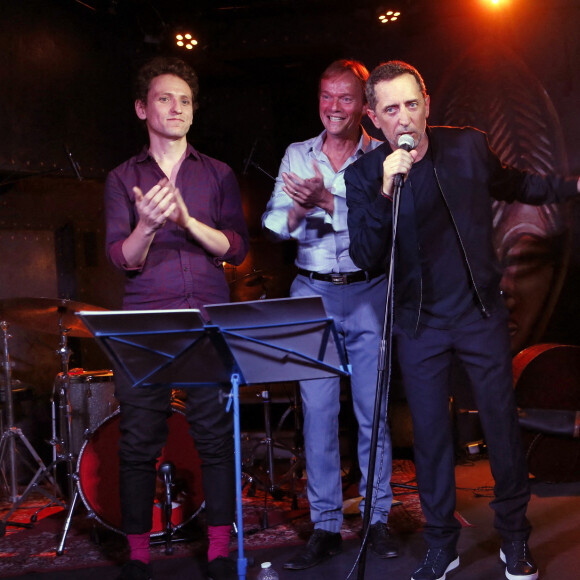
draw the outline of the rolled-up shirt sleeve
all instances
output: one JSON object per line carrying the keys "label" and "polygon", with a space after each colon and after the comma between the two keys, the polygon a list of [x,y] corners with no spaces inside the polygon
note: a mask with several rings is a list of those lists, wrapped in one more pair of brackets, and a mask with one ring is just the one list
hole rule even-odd
{"label": "rolled-up shirt sleeve", "polygon": [[134,206],[134,194],[124,183],[117,173],[111,172],[107,178],[105,186],[105,205],[107,229],[106,234],[106,255],[110,262],[118,269],[128,271],[140,271],[142,267],[131,268],[127,266],[122,248],[124,242],[133,230],[137,222]]}
{"label": "rolled-up shirt sleeve", "polygon": [[221,257],[222,260],[237,266],[242,263],[249,249],[249,236],[244,216],[241,200],[241,196],[237,180],[232,170],[228,168],[223,177],[221,184],[220,191],[222,192],[221,205],[219,213],[220,217],[216,226],[227,238],[230,245],[228,250],[225,255]]}
{"label": "rolled-up shirt sleeve", "polygon": [[284,182],[282,178],[282,173],[287,173],[291,171],[296,172],[296,168],[291,169],[290,162],[290,149],[288,148],[285,153],[281,163],[273,192],[262,217],[262,226],[276,238],[280,240],[286,240],[291,238],[298,239],[304,235],[304,221],[290,234],[288,224],[288,214],[293,206],[293,201],[283,190]]}

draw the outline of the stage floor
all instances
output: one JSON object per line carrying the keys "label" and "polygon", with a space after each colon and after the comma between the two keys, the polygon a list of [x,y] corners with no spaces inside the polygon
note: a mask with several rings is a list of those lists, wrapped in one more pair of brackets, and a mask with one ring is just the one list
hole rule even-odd
{"label": "stage floor", "polygon": [[[571,580],[578,577],[578,562],[580,551],[580,482],[551,484],[533,481],[529,516],[534,528],[529,544],[540,567],[540,577],[544,580]],[[450,580],[499,580],[504,578],[504,569],[498,558],[499,539],[492,526],[493,514],[488,505],[493,484],[487,459],[477,456],[471,461],[464,461],[456,467],[457,483],[458,511],[465,520],[459,544],[460,568],[447,575]],[[281,565],[297,549],[296,545],[246,550],[244,555],[250,559],[247,571],[247,580],[256,579],[261,561],[272,561],[282,580],[293,580],[347,579],[355,564],[360,543],[357,538],[345,540],[343,553],[312,569],[299,572],[284,571]],[[364,578],[373,579],[407,580],[422,557],[424,550],[421,534],[418,530],[399,534],[400,554],[398,558],[381,560],[368,553]],[[192,548],[191,554],[158,559],[153,562],[154,580],[203,580],[205,565],[202,551]],[[52,571],[47,560],[46,571],[0,577],[27,580],[114,580],[120,571],[118,566],[98,563],[92,568]],[[23,538],[30,532],[26,530],[17,533]],[[350,578],[359,577],[356,567]]]}

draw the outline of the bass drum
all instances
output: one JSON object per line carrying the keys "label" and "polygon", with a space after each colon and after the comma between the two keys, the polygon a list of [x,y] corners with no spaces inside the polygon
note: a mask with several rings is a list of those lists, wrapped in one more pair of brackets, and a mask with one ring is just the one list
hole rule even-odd
{"label": "bass drum", "polygon": [[[121,534],[121,511],[119,487],[119,460],[118,456],[120,433],[120,411],[116,412],[102,422],[82,447],[78,461],[79,493],[91,515],[104,526]],[[172,492],[172,522],[175,529],[179,529],[197,516],[203,507],[204,501],[201,477],[201,463],[184,414],[182,405],[175,402],[172,406],[172,413],[168,420],[169,434],[157,466],[164,462],[172,462],[175,467],[174,486]],[[157,490],[157,498],[153,510],[153,521],[152,536],[162,535],[165,531],[164,511],[161,502],[165,494],[165,485],[158,477]]]}

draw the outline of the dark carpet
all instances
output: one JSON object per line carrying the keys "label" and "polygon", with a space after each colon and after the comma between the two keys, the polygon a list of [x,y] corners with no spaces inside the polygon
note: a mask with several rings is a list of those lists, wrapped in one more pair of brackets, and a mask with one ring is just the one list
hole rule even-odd
{"label": "dark carpet", "polygon": [[[64,531],[65,511],[61,508],[50,508],[39,512],[37,522],[29,529],[8,526],[5,537],[0,540],[0,577],[8,577],[23,573],[92,568],[100,566],[118,565],[127,558],[124,536],[101,525],[99,514],[94,518],[87,517],[87,508],[82,503],[76,510],[66,537],[65,552],[59,556],[56,551]],[[249,488],[243,490],[244,549],[250,551],[276,547],[297,545],[305,541],[312,529],[303,480],[298,480],[296,490],[296,505],[292,506],[289,496],[275,500],[258,489],[254,495],[248,494]],[[390,528],[396,533],[408,533],[422,528],[423,519],[417,493],[406,488],[397,488],[397,484],[413,485],[415,476],[413,462],[399,459],[394,463],[392,479],[397,506],[393,508],[389,521]],[[164,544],[152,546],[152,560],[190,556],[203,557],[206,547],[202,512],[182,526],[179,533],[189,541],[172,543],[173,553],[167,556]],[[354,485],[345,490],[345,518],[341,532],[345,540],[357,538],[361,528],[361,518],[358,512],[358,500]],[[31,515],[43,504],[42,497],[31,497],[11,516],[11,521],[29,522]],[[237,550],[237,538],[232,534],[231,551]],[[8,503],[0,507],[0,517],[11,507]],[[266,508],[268,528],[264,529],[264,512]]]}

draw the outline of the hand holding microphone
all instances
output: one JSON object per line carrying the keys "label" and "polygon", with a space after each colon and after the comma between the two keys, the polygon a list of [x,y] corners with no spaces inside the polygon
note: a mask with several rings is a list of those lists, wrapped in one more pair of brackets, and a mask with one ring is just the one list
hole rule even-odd
{"label": "hand holding microphone", "polygon": [[[415,148],[415,143],[412,135],[404,134],[399,137],[398,142],[398,148],[404,150],[408,152]],[[396,187],[401,188],[406,174],[407,173],[400,173],[395,176],[394,183]]]}
{"label": "hand holding microphone", "polygon": [[410,170],[414,159],[409,159],[408,155],[401,154],[400,150],[409,152],[415,148],[415,143],[413,138],[410,134],[405,134],[400,136],[397,143],[398,148],[386,158],[383,164],[383,196],[392,197],[393,189],[400,189],[406,176]]}

